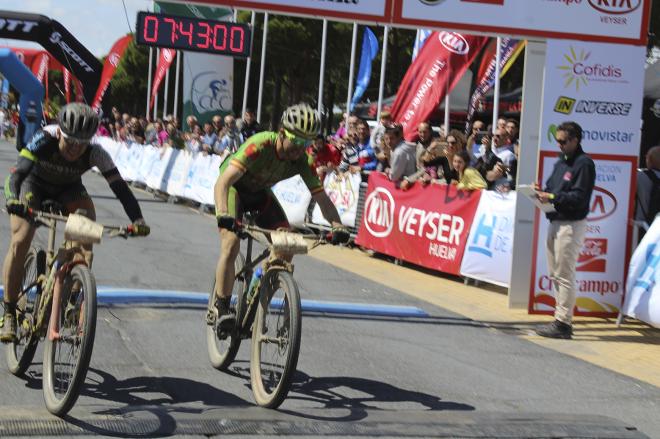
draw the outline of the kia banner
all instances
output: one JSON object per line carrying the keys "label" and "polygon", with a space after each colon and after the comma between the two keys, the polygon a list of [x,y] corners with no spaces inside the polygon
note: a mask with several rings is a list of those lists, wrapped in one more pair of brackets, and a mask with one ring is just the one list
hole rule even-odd
{"label": "kia banner", "polygon": [[583,128],[582,145],[587,153],[594,153],[638,156],[641,142],[641,128],[640,121],[642,113],[645,55],[646,48],[625,45],[556,40],[549,40],[547,44],[545,78],[543,93],[542,122],[540,137],[541,150],[558,151],[554,136],[557,125],[568,120],[577,122]]}
{"label": "kia banner", "polygon": [[571,40],[584,40],[612,42],[642,46],[646,44],[651,0],[397,0],[394,7],[393,20],[395,24],[418,27],[430,27],[516,36],[552,38],[563,38]]}
{"label": "kia banner", "polygon": [[173,60],[176,55],[176,50],[164,48],[160,49],[160,55],[158,64],[154,76],[149,106],[150,110],[153,107],[154,101],[159,89],[160,84],[171,64]]}
{"label": "kia banner", "polygon": [[420,122],[427,120],[430,115],[437,107],[446,94],[451,92],[487,41],[488,37],[464,36],[455,32],[446,32],[433,32],[427,39],[419,54],[408,70],[401,83],[391,110],[393,119],[401,123],[404,129],[404,137],[408,140],[414,139],[417,134],[417,127]]}
{"label": "kia banner", "polygon": [[462,261],[460,272],[463,276],[505,287],[509,287],[510,281],[513,247],[513,230],[517,195],[515,191],[504,193],[493,191],[483,191],[479,203],[475,218],[470,231],[466,248]]}
{"label": "kia banner", "polygon": [[[635,172],[636,158],[596,154],[592,154],[596,167],[596,183],[590,203],[590,212],[587,218],[587,230],[583,247],[578,257],[576,273],[576,315],[607,316],[616,316],[622,303],[627,266],[629,258],[628,243],[632,232],[629,223],[632,213],[633,201],[630,196],[629,186]],[[536,209],[537,225],[535,229],[533,283],[530,290],[529,312],[534,313],[553,313],[555,301],[550,279],[548,275],[545,242],[549,222]],[[557,159],[558,153],[541,152],[541,166],[539,179],[545,183]]]}
{"label": "kia banner", "polygon": [[481,195],[480,191],[458,191],[454,185],[440,185],[432,184],[426,187],[416,184],[406,191],[398,190],[387,177],[379,173],[372,173],[369,178],[368,188],[363,215],[356,240],[357,244],[384,254],[432,269],[458,275],[469,232]]}
{"label": "kia banner", "polygon": [[126,35],[115,42],[105,61],[101,78],[101,81],[95,95],[92,107],[97,110],[100,108],[101,101],[114,74],[124,52],[132,40],[132,35]]}

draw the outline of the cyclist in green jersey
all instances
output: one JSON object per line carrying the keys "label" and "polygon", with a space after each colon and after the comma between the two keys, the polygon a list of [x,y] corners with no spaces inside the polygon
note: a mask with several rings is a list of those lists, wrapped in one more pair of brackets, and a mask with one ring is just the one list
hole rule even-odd
{"label": "cyclist in green jersey", "polygon": [[286,109],[282,116],[281,127],[278,132],[262,132],[254,135],[245,141],[237,151],[223,162],[214,190],[217,222],[221,240],[221,253],[216,269],[215,298],[215,309],[210,309],[207,319],[210,324],[219,317],[220,327],[233,323],[234,315],[230,302],[234,279],[234,263],[239,251],[239,239],[236,233],[236,220],[242,217],[244,211],[254,212],[256,224],[262,228],[274,229],[288,226],[287,218],[270,188],[278,182],[299,174],[312,194],[312,198],[319,206],[324,217],[332,226],[333,243],[348,242],[349,232],[342,224],[336,208],[325,192],[314,167],[312,159],[306,154],[306,150],[320,130],[320,119],[317,111],[306,104],[299,104]]}

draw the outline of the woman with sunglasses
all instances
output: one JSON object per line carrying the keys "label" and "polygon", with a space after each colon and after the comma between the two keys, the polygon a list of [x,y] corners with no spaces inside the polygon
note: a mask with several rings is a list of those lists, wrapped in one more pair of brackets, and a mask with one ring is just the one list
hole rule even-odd
{"label": "woman with sunglasses", "polygon": [[333,243],[347,242],[349,238],[348,230],[343,226],[336,208],[325,192],[312,161],[305,151],[320,132],[321,124],[318,112],[306,104],[299,104],[288,108],[283,114],[280,129],[276,132],[267,131],[256,134],[245,141],[236,152],[227,158],[220,167],[220,174],[214,188],[216,214],[221,242],[221,251],[216,270],[215,295],[215,305],[208,310],[207,323],[212,324],[217,320],[222,328],[231,325],[235,317],[234,310],[229,307],[234,279],[234,263],[239,251],[239,239],[236,233],[236,221],[241,219],[244,212],[249,211],[255,214],[256,225],[270,230],[289,226],[286,216],[270,188],[278,182],[299,174],[312,194],[312,199],[318,204],[325,219],[332,224]]}

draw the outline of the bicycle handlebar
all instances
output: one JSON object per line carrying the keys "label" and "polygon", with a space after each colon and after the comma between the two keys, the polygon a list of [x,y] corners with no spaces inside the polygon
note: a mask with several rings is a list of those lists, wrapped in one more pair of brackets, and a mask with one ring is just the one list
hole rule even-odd
{"label": "bicycle handlebar", "polygon": [[[50,225],[47,220],[63,222],[69,221],[69,216],[36,210],[29,208],[27,211],[27,220],[34,224],[39,225],[48,226]],[[90,219],[87,220],[103,227],[103,234],[110,237],[120,237],[125,238],[138,236],[135,233],[133,224],[122,226],[109,225],[98,223]]]}

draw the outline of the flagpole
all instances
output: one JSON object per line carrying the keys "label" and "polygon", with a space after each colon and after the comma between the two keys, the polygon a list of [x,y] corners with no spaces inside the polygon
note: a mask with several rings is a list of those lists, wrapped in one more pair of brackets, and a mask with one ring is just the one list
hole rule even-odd
{"label": "flagpole", "polygon": [[268,22],[269,15],[267,12],[264,14],[263,35],[262,41],[261,60],[260,70],[259,87],[258,99],[257,110],[257,121],[261,121],[262,99],[265,68],[266,44],[267,40]]}
{"label": "flagpole", "polygon": [[350,112],[351,106],[352,95],[354,76],[355,59],[356,51],[357,36],[358,32],[358,26],[357,22],[355,22],[353,28],[351,54],[349,72],[349,78],[347,98],[346,111],[347,116],[345,122],[346,126],[348,126],[348,116]]}
{"label": "flagpole", "polygon": [[165,83],[163,101],[163,116],[164,120],[167,115],[168,94],[169,88],[169,65],[166,70],[165,77]]}
{"label": "flagpole", "polygon": [[[446,92],[445,101],[444,123],[445,129],[445,137],[449,135],[450,127],[449,129],[450,117],[450,94]],[[449,81],[447,81],[447,89],[448,87]]]}
{"label": "flagpole", "polygon": [[176,51],[176,59],[177,57],[176,66],[176,72],[175,79],[174,102],[173,115],[176,119],[178,113],[177,108],[178,110],[178,95],[179,89],[180,67],[180,59],[182,52],[180,51]]}
{"label": "flagpole", "polygon": [[[157,118],[158,98],[158,90],[156,90],[155,97],[154,96],[153,116],[154,120],[158,119]],[[157,49],[156,54],[157,66],[160,59],[160,54],[161,48]]]}
{"label": "flagpole", "polygon": [[501,60],[501,37],[497,37],[496,46],[496,55],[495,78],[494,90],[493,107],[493,116],[492,129],[493,135],[497,128],[497,121],[499,117],[499,111],[500,89],[500,74],[501,70],[500,66]]}
{"label": "flagpole", "polygon": [[149,119],[149,106],[151,98],[152,70],[153,47],[149,47],[149,60],[148,77],[147,92],[146,107],[145,114],[147,119]]}
{"label": "flagpole", "polygon": [[[247,58],[245,77],[244,90],[243,98],[242,109],[241,115],[245,114],[247,108],[247,104],[249,85],[250,76],[251,64],[252,57],[251,56]],[[251,15],[250,27],[252,31],[254,31],[255,21],[255,14],[252,10]]]}
{"label": "flagpole", "polygon": [[380,79],[378,101],[377,120],[380,120],[382,110],[382,106],[384,89],[385,76],[388,42],[389,26],[384,26],[383,47],[381,63]]}
{"label": "flagpole", "polygon": [[325,64],[327,40],[327,36],[328,20],[324,18],[323,23],[322,40],[321,59],[319,85],[318,99],[317,106],[317,110],[320,116],[322,113],[323,106],[324,76]]}

